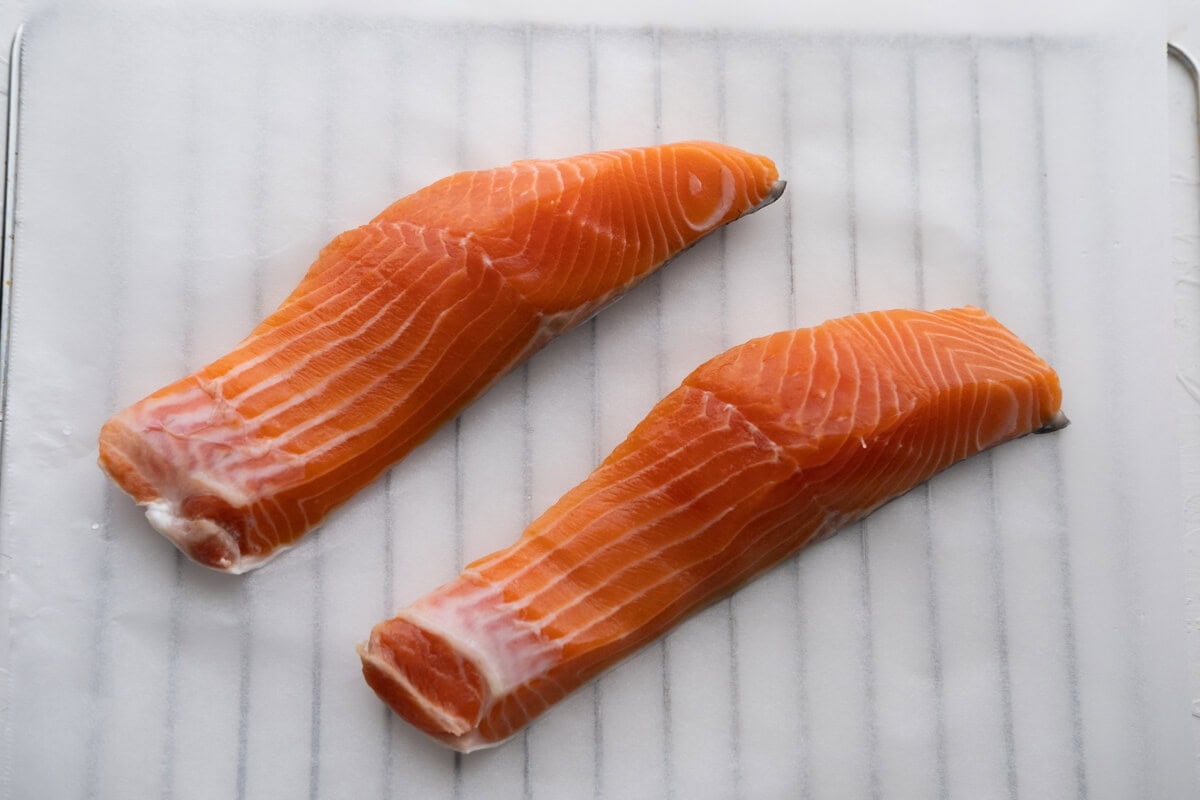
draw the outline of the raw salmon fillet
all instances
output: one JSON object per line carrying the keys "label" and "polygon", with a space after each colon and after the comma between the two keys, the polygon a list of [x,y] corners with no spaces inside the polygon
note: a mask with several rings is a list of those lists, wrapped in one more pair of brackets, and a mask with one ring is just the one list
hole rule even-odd
{"label": "raw salmon fillet", "polygon": [[707,233],[778,198],[784,187],[771,160],[717,143],[686,142],[662,146],[597,153],[559,160],[522,161],[505,168],[452,175],[394,203],[368,224],[341,234],[325,247],[293,293],[232,352],[113,416],[100,431],[100,465],[145,510],[150,523],[196,562],[234,574],[253,568],[285,549],[554,336],[580,323]]}
{"label": "raw salmon fillet", "polygon": [[457,577],[375,627],[360,651],[365,679],[388,705],[420,730],[461,752],[500,743],[589,679],[806,545],[860,518],[958,461],[1015,437],[1065,426],[1055,372],[1009,331],[978,308],[928,312],[901,310],[861,314],[749,341],[703,364],[667,395],[598,468],[532,524],[514,545],[472,563]]}

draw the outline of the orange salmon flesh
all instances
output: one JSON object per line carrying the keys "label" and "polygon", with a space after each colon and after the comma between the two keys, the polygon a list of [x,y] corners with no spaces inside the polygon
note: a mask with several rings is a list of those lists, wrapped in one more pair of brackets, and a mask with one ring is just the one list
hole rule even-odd
{"label": "orange salmon flesh", "polygon": [[771,160],[718,143],[686,142],[662,146],[597,153],[558,160],[522,161],[505,168],[452,175],[394,203],[368,224],[343,233],[326,246],[293,293],[233,351],[112,416],[100,432],[99,461],[106,473],[145,510],[149,523],[198,563],[230,573],[251,570],[288,547],[552,338],[587,319],[700,237],[777,199],[784,187]]}
{"label": "orange salmon flesh", "polygon": [[460,575],[375,627],[360,651],[366,681],[391,708],[427,735],[464,752],[500,743],[585,682],[813,541],[830,535],[959,461],[1021,435],[1064,427],[1059,382],[1053,370],[1007,329],[979,309],[969,307],[930,312],[900,310],[860,314],[749,341],[706,362],[667,395],[594,472],[529,526],[514,545],[469,564]]}

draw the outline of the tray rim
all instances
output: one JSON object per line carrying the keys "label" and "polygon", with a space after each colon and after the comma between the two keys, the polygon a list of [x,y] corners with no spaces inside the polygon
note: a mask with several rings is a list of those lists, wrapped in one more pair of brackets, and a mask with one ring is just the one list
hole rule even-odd
{"label": "tray rim", "polygon": [[11,307],[14,253],[15,247],[17,170],[21,83],[21,58],[23,49],[24,27],[24,23],[16,28],[11,44],[7,80],[8,93],[4,174],[3,219],[0,240],[0,458],[2,458],[7,416],[7,381],[10,347]]}

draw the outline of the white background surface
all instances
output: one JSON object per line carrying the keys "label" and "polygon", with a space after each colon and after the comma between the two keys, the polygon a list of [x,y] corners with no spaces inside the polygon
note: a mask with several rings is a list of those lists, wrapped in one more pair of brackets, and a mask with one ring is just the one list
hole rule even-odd
{"label": "white background surface", "polygon": [[[1195,392],[1200,383],[1200,167],[1200,149],[1197,144],[1194,84],[1186,71],[1172,60],[1168,71],[1170,200],[1172,212],[1172,269],[1177,277],[1176,298],[1178,387],[1177,391],[1185,512],[1186,628],[1196,776],[1200,776],[1200,393]],[[1200,54],[1200,3],[1195,0],[1173,0],[1171,7],[1171,40],[1187,48],[1194,59]]]}
{"label": "white background surface", "polygon": [[[1177,308],[1179,312],[1178,371],[1186,377],[1200,381],[1195,365],[1198,361],[1197,329],[1188,323],[1200,318],[1200,303],[1193,300],[1198,287],[1187,279],[1195,277],[1197,260],[1195,232],[1185,228],[1189,215],[1193,221],[1200,219],[1200,203],[1194,208],[1187,207],[1188,197],[1195,198],[1195,152],[1180,142],[1189,143],[1187,121],[1180,127],[1180,116],[1190,102],[1189,90],[1176,71],[1171,71],[1170,98],[1173,115],[1171,162],[1173,220],[1177,234],[1172,247],[1173,265],[1184,279],[1177,287]],[[1180,381],[1177,397],[1183,428],[1188,529],[1188,573],[1187,596],[1188,637],[1191,661],[1192,696],[1200,699],[1200,635],[1197,631],[1197,618],[1200,614],[1196,599],[1200,592],[1200,506],[1194,499],[1200,492],[1200,448],[1195,443],[1200,442],[1200,415],[1197,411],[1198,406],[1188,399]],[[18,6],[11,4],[0,7],[0,22],[9,22],[19,16]],[[1200,744],[1200,720],[1193,720],[1193,731]],[[554,493],[549,487],[545,492],[547,501]],[[1098,797],[1104,789],[1092,784]],[[1193,7],[1184,9],[1184,13],[1193,13]],[[613,428],[621,428],[621,422],[616,422]],[[608,436],[617,435],[615,429]]]}

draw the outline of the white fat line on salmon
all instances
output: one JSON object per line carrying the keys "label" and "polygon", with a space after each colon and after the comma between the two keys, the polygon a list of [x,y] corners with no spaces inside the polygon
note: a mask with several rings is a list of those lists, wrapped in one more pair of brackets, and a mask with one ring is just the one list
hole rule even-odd
{"label": "white fat line on salmon", "polygon": [[224,398],[220,386],[194,377],[192,385],[175,394],[147,399],[135,413],[129,413],[127,417],[138,422],[138,430],[162,430],[175,436],[191,436],[204,429],[232,422],[237,423],[239,417],[231,406]]}
{"label": "white fat line on salmon", "polygon": [[[334,317],[306,330],[303,336],[291,339],[279,346],[246,363],[255,366],[279,355],[284,349],[297,347],[300,342],[325,339],[319,348],[309,350],[286,369],[278,372],[241,392],[239,398],[248,398],[259,392],[290,380],[298,372],[321,356],[333,351],[343,342],[358,337],[381,320],[397,303],[406,298],[410,289],[439,265],[432,260],[419,275],[410,277],[407,281],[402,281],[402,268],[396,271]],[[401,288],[375,313],[345,335],[335,338],[321,337],[322,332],[340,323],[376,297],[394,288],[394,284],[401,284]],[[247,369],[239,367],[222,376],[222,380],[229,381],[245,373]],[[453,277],[448,275],[438,286],[429,291],[425,302],[443,285]],[[330,376],[335,377],[346,370],[342,369]],[[414,314],[422,308],[423,303],[414,310]],[[411,258],[403,266],[407,266],[415,259]],[[405,320],[405,325],[412,320],[411,316]]]}
{"label": "white fat line on salmon", "polygon": [[[754,466],[770,463],[786,463],[791,461],[783,455],[783,450],[743,417],[736,408],[706,392],[707,399],[715,400],[726,407],[727,421],[725,426],[707,431],[700,439],[687,442],[680,447],[666,453],[622,481],[626,485],[637,485],[639,479],[664,463],[698,446],[702,447],[711,436],[719,436],[733,429],[727,420],[734,414],[751,430],[756,433],[769,445],[765,447],[754,438],[713,453],[703,461],[676,475],[669,482],[649,488],[640,494],[625,500],[625,504],[631,504],[662,493],[671,486],[699,473],[710,464],[733,452],[748,449],[756,449],[773,456],[757,462]],[[622,536],[591,553],[575,567],[588,563],[597,557],[618,548],[642,530],[655,524],[666,517],[679,512],[680,508],[672,508],[662,515],[651,520],[644,526],[625,532]],[[620,513],[620,507],[613,507],[589,520],[583,527],[573,533],[574,538],[585,535],[611,515]],[[529,596],[530,602],[565,579],[565,574],[559,576]],[[517,579],[527,573],[540,563],[540,559],[529,562],[509,576],[509,580]],[[540,537],[519,541],[515,547],[503,554],[506,558],[544,537]],[[727,480],[706,489],[702,497],[720,488]],[[552,527],[546,529],[542,536],[550,534]],[[565,509],[560,519],[566,517]]]}
{"label": "white fat line on salmon", "polygon": [[[335,280],[324,277],[325,273],[346,265],[346,273],[360,260],[373,259],[381,264],[395,258],[396,253],[406,250],[410,253],[405,261],[388,265],[387,274],[377,267],[373,270],[380,279],[376,286],[348,307],[336,318],[305,329],[301,336],[285,339],[276,347],[267,349],[230,370],[225,377],[232,378],[264,363],[289,347],[313,338],[326,327],[339,321],[365,302],[397,282],[403,282],[406,268],[419,257],[431,255],[433,245],[441,245],[441,256],[447,256],[449,252],[444,231],[438,229],[431,232],[424,226],[406,222],[375,221],[342,234],[362,233],[370,235],[363,240],[371,244],[372,249],[365,254],[358,253],[357,248],[343,255],[339,260],[320,271],[321,280],[313,280],[311,274],[306,276],[300,287],[312,281],[314,288],[307,293],[290,295],[281,308],[309,304],[309,308],[286,321],[285,327],[295,327],[322,313],[327,306],[361,289],[366,273],[338,276]],[[276,327],[251,335],[239,345],[240,349],[278,332]],[[314,302],[311,297],[339,284],[326,281],[342,282],[336,291]],[[422,276],[436,265],[437,259],[433,258]]]}
{"label": "white fat line on salmon", "polygon": [[[475,562],[468,570],[477,576],[485,570],[492,568],[523,548],[542,541],[550,535],[554,528],[549,526],[532,536],[525,535],[510,547],[485,556]],[[633,482],[638,478],[646,475],[657,467],[685,452],[693,442],[685,442],[679,446],[658,456],[655,460],[639,468],[623,482]],[[569,515],[591,501],[592,497],[581,494],[576,502],[570,505],[562,505],[561,501],[554,507],[560,519]],[[602,515],[589,521],[588,525],[576,531],[576,535],[583,533],[593,524],[601,519]],[[694,413],[693,416],[683,419],[680,424],[688,423],[700,418],[700,413]],[[517,577],[526,573],[532,565],[528,565],[509,577]],[[630,500],[636,500],[649,495],[652,490],[648,490]],[[603,471],[606,466],[600,466],[595,472]],[[619,461],[607,466],[615,467]]]}
{"label": "white fat line on salmon", "polygon": [[[406,360],[392,370],[379,374],[369,384],[359,389],[354,398],[364,397],[384,383],[391,375],[399,372],[421,357],[427,350],[430,342],[435,339],[447,316],[458,309],[460,305],[470,302],[472,298],[464,296],[438,314],[424,338]],[[339,406],[325,411],[290,429],[276,440],[276,446],[282,447],[294,441],[301,435],[335,417],[342,412],[343,407]],[[334,438],[319,447],[306,451],[306,458],[310,459],[328,451],[354,433],[372,427],[380,421],[378,417],[370,421],[370,425],[361,425]],[[402,328],[386,341],[376,348],[374,352],[388,349],[402,336],[412,318],[410,317]],[[447,353],[462,336],[464,329],[460,329],[442,350]],[[341,374],[342,370],[322,382],[320,390],[325,389],[334,378]],[[277,415],[273,409],[272,417]]]}
{"label": "white fat line on salmon", "polygon": [[[336,282],[332,283],[326,278],[314,280],[311,274],[305,276],[297,290],[311,281],[313,287],[307,293],[290,295],[279,310],[309,303],[309,308],[287,321],[286,326],[295,326],[321,313],[324,308],[361,288],[361,276],[340,276],[334,281],[343,281],[339,288]],[[381,262],[387,259],[404,246],[404,242],[383,235],[387,223],[371,223],[346,233],[366,231],[374,235],[370,238],[364,238],[364,243],[370,243],[371,249],[365,254],[358,253],[357,248],[344,255],[335,263],[325,267],[321,273],[349,264],[344,271],[349,271],[357,261],[370,257],[378,257]],[[232,378],[261,365],[287,347],[311,336],[313,329],[307,329],[301,337],[285,339],[279,346],[269,348],[232,368],[224,377]],[[236,347],[240,350],[280,331],[276,328],[261,329],[262,324]],[[312,295],[327,291],[331,288],[337,289],[313,303]],[[347,308],[347,312],[356,307],[374,293],[374,290]],[[387,246],[392,250],[385,256],[378,255]],[[387,281],[383,281],[376,291],[382,288]],[[401,227],[392,224],[393,229]]]}
{"label": "white fat line on salmon", "polygon": [[[383,423],[386,418],[386,414],[373,418],[328,440],[319,446],[306,451],[301,455],[294,456],[298,461],[312,462],[351,438],[373,429]],[[268,484],[267,479],[275,476],[281,470],[266,468],[256,465],[252,467],[235,464],[235,469],[243,469],[259,479],[265,488]],[[429,401],[413,408],[408,416],[398,421],[393,421],[395,427],[402,427],[414,415],[420,412]],[[497,369],[497,373],[490,382],[480,389],[480,393],[500,380],[504,373]],[[380,469],[395,459],[394,454],[379,458]],[[466,393],[466,391],[450,399],[447,405],[454,408]],[[514,361],[521,361],[528,353],[528,348],[520,353]],[[451,343],[455,343],[461,338],[461,334],[455,336]],[[280,488],[272,485],[269,490]],[[514,337],[510,342],[520,337]]]}
{"label": "white fat line on salmon", "polygon": [[[185,488],[194,485],[202,487],[204,493],[216,494],[237,507],[249,501],[250,494],[237,477],[244,466],[253,462],[254,476],[259,477],[293,469],[300,460],[300,456],[280,449],[275,440],[256,437],[236,416],[209,423],[215,408],[234,414],[227,403],[199,386],[193,386],[181,395],[195,398],[187,413],[162,414],[150,404],[135,413],[129,413],[123,422],[130,431],[140,436],[153,435],[145,444],[167,463],[179,466],[173,486]],[[182,497],[191,492],[179,491]]]}
{"label": "white fat line on salmon", "polygon": [[[271,407],[269,411],[257,415],[247,422],[252,430],[259,430],[267,423],[300,404],[321,396],[334,382],[375,354],[386,350],[403,336],[442,286],[454,279],[453,275],[448,275],[426,295],[408,317],[401,321],[387,321],[397,323],[396,329],[387,341],[355,359],[347,361],[323,378],[320,382],[310,386],[303,392],[293,393],[287,401]],[[391,309],[407,298],[407,291],[402,291],[388,301],[371,317],[355,330],[346,336],[329,340],[325,346],[311,352],[286,370],[281,371],[243,393],[243,397],[248,398],[279,384],[289,381],[301,369],[320,356],[334,351],[346,341],[362,336],[365,331],[381,323]],[[391,371],[396,372],[407,366],[429,340],[428,334],[421,347],[407,360]],[[296,434],[313,425],[314,421],[310,420],[305,427],[292,429],[289,433]],[[454,307],[439,313],[438,320]],[[333,321],[315,330],[329,326]]]}
{"label": "white fat line on salmon", "polygon": [[[703,536],[727,518],[738,507],[731,504],[716,514],[704,525],[696,529],[685,538],[671,541],[658,550],[645,554],[640,560],[632,560],[608,576],[606,582],[592,589],[593,593],[613,584],[618,584],[621,577],[636,569],[647,561],[653,560],[663,549],[685,547]],[[637,603],[671,581],[712,557],[712,553],[705,553],[690,561],[680,564],[678,568],[662,575],[653,582],[644,584],[637,592],[624,600],[617,606],[605,609],[602,617],[607,618]],[[589,600],[591,593],[579,593],[575,600],[543,618],[543,625],[552,622],[561,614]],[[578,628],[559,640],[564,646],[587,634],[588,628]],[[727,563],[732,553],[729,549],[738,539],[736,532],[729,535],[726,549],[721,551]],[[727,481],[716,485],[696,499],[701,499],[719,490]],[[638,529],[641,531],[671,515],[665,515]],[[750,549],[754,542],[747,542],[737,553]],[[686,511],[686,507],[672,511]],[[751,466],[761,466],[766,461]]]}
{"label": "white fat line on salmon", "polygon": [[[640,563],[654,558],[662,550],[686,545],[701,537],[728,516],[738,506],[728,505],[712,516],[706,524],[697,528],[685,538],[668,541],[658,550],[648,553],[639,561],[631,560],[616,571],[607,575],[605,583],[594,590],[617,582],[620,576],[638,567]],[[616,550],[667,519],[690,510],[690,504],[670,508],[660,515],[624,532],[620,538],[591,553],[584,559],[572,565],[573,569],[583,567],[599,556]],[[580,593],[572,602],[560,607],[540,620],[547,625],[560,615],[588,599],[587,593]],[[563,573],[528,596],[529,602],[533,602],[565,580],[571,573]],[[693,503],[701,502],[722,489],[734,476],[711,485],[693,498]],[[741,465],[741,472],[766,465],[783,463],[782,458],[763,458],[753,464]],[[671,579],[680,570],[663,577],[645,587],[636,597],[644,595]],[[670,487],[671,482],[630,501],[635,502],[649,496],[661,493]],[[717,454],[724,455],[753,447],[747,443],[742,443]],[[606,515],[601,515],[574,535],[581,536]],[[572,637],[568,637],[563,641],[570,641]]]}

